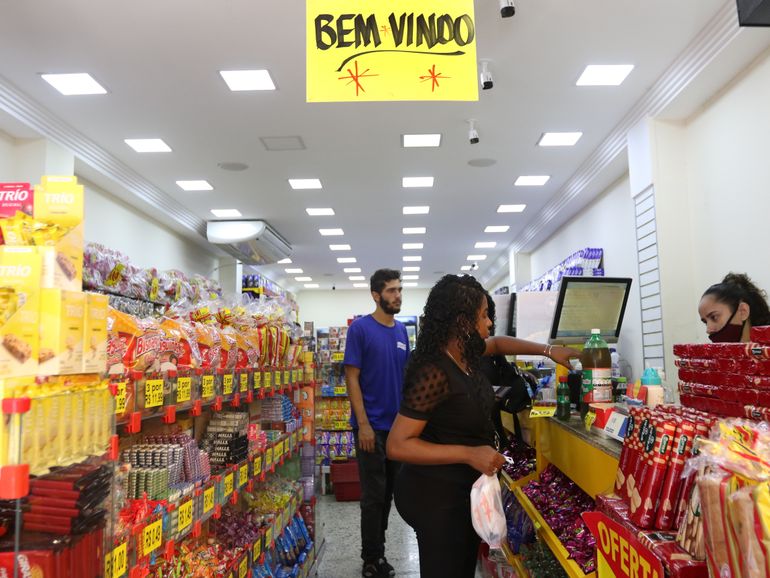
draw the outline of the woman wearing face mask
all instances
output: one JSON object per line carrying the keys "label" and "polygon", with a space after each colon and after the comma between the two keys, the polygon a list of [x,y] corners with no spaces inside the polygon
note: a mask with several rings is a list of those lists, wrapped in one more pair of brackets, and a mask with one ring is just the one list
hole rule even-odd
{"label": "woman wearing face mask", "polygon": [[729,273],[721,282],[708,288],[702,297],[698,309],[701,319],[706,326],[708,337],[713,342],[749,342],[751,326],[770,325],[770,309],[766,300],[766,292],[760,289],[744,274]]}

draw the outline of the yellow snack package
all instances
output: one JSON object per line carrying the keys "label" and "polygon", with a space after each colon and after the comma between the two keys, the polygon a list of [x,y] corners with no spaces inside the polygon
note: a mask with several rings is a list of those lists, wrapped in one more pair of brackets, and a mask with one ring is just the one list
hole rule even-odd
{"label": "yellow snack package", "polygon": [[40,301],[40,325],[39,374],[44,375],[64,375],[81,373],[83,369],[83,361],[84,317],[86,309],[86,297],[84,293],[57,289],[42,289]]}
{"label": "yellow snack package", "polygon": [[36,375],[38,368],[39,338],[40,281],[41,267],[40,258],[34,248],[2,246],[0,250],[0,288],[2,288],[2,317],[0,317],[0,375],[7,377]]}
{"label": "yellow snack package", "polygon": [[83,326],[83,354],[82,373],[105,373],[107,369],[107,345],[108,341],[107,328],[108,304],[109,300],[108,296],[95,293],[86,293],[85,316]]}

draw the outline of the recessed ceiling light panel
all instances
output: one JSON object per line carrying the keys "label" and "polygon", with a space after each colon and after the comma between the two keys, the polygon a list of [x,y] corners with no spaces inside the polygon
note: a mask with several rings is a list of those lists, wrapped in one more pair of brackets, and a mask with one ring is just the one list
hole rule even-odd
{"label": "recessed ceiling light panel", "polygon": [[543,134],[537,144],[542,147],[551,146],[574,146],[581,137],[583,132],[548,132]]}
{"label": "recessed ceiling light panel", "polygon": [[319,284],[315,283],[311,283],[307,284],[304,284],[304,287],[308,289],[315,289],[319,288]]}
{"label": "recessed ceiling light panel", "polygon": [[434,177],[404,177],[402,180],[402,188],[426,188],[433,187],[434,181]]}
{"label": "recessed ceiling light panel", "polygon": [[403,243],[402,245],[402,249],[405,250],[421,250],[425,247],[423,243]]}
{"label": "recessed ceiling light panel", "polygon": [[107,90],[103,87],[88,73],[66,73],[64,74],[41,74],[42,78],[64,96],[89,95],[106,94]]}
{"label": "recessed ceiling light panel", "polygon": [[343,268],[344,273],[361,273],[361,268],[355,267],[351,267],[353,268]]}
{"label": "recessed ceiling light panel", "polygon": [[474,248],[479,249],[484,249],[495,248],[497,244],[498,243],[491,241],[493,242],[479,242],[475,243]]}
{"label": "recessed ceiling light panel", "polygon": [[403,261],[406,262],[420,262],[422,261],[422,257],[420,256],[403,256]]}
{"label": "recessed ceiling light panel", "polygon": [[421,147],[439,147],[441,142],[441,134],[404,134],[402,137],[402,145],[404,148]]}
{"label": "recessed ceiling light panel", "polygon": [[186,191],[208,191],[213,190],[213,186],[205,180],[180,180],[175,182],[179,187]]}
{"label": "recessed ceiling light panel", "polygon": [[306,276],[301,276],[299,277],[295,277],[295,280],[299,282],[308,282],[312,281],[312,277]]}
{"label": "recessed ceiling light panel", "polygon": [[542,186],[546,184],[549,180],[551,176],[541,175],[530,175],[528,176],[520,176],[515,180],[514,186]]}
{"label": "recessed ceiling light panel", "polygon": [[426,228],[424,227],[406,227],[402,229],[403,234],[408,235],[426,234]]}
{"label": "recessed ceiling light panel", "polygon": [[365,276],[355,275],[351,276],[349,276],[349,280],[354,281],[363,281],[365,280]]}
{"label": "recessed ceiling light panel", "polygon": [[304,272],[302,268],[286,268],[285,271],[288,274],[303,274],[303,272]]}
{"label": "recessed ceiling light panel", "polygon": [[339,257],[341,258],[337,258],[337,262],[342,264],[343,263],[356,263],[357,261],[355,257]]}
{"label": "recessed ceiling light panel", "polygon": [[527,205],[524,204],[515,204],[511,205],[500,205],[497,210],[498,213],[520,213],[524,211]]}
{"label": "recessed ceiling light panel", "polygon": [[240,70],[220,71],[220,74],[228,86],[231,91],[252,91],[275,90],[275,85],[268,71],[263,69],[258,70]]}
{"label": "recessed ceiling light panel", "polygon": [[354,283],[353,286],[355,288],[368,288],[370,287],[369,284],[365,283]]}
{"label": "recessed ceiling light panel", "polygon": [[576,83],[577,86],[620,86],[633,69],[634,65],[588,65],[585,69]]}
{"label": "recessed ceiling light panel", "polygon": [[409,274],[411,275],[402,275],[401,278],[403,280],[417,280],[419,279],[419,275]]}
{"label": "recessed ceiling light panel", "polygon": [[329,229],[319,229],[319,233],[323,236],[340,236],[344,235],[344,233],[343,229],[339,228],[331,228]]}
{"label": "recessed ceiling light panel", "polygon": [[333,216],[336,214],[332,208],[306,208],[306,211],[309,216]]}
{"label": "recessed ceiling light panel", "polygon": [[335,251],[350,251],[352,247],[348,244],[330,244],[329,246],[330,250]]}
{"label": "recessed ceiling light panel", "polygon": [[510,228],[510,226],[505,225],[503,226],[487,226],[484,231],[486,233],[503,233],[507,232]]}
{"label": "recessed ceiling light panel", "polygon": [[162,139],[152,138],[150,139],[125,139],[124,142],[134,150],[139,153],[167,152],[171,152],[172,150]]}
{"label": "recessed ceiling light panel", "polygon": [[289,179],[288,181],[292,189],[297,190],[318,189],[322,189],[322,185],[320,180],[316,178],[312,178],[308,179]]}
{"label": "recessed ceiling light panel", "polygon": [[277,264],[291,264],[292,262],[293,261],[289,258],[285,258],[283,259],[278,261]]}
{"label": "recessed ceiling light panel", "polygon": [[403,206],[403,214],[408,215],[429,214],[430,206]]}
{"label": "recessed ceiling light panel", "polygon": [[473,255],[468,255],[466,260],[471,261],[479,261],[486,260],[487,256],[488,255],[482,254],[471,254]]}
{"label": "recessed ceiling light panel", "polygon": [[461,266],[460,269],[462,271],[468,271],[472,270],[472,267],[469,265],[463,265],[465,266]]}
{"label": "recessed ceiling light panel", "polygon": [[408,272],[419,272],[421,268],[419,267],[421,266],[403,266],[401,271]]}
{"label": "recessed ceiling light panel", "polygon": [[401,284],[404,286],[402,287],[417,287],[419,283],[415,282],[405,282]]}
{"label": "recessed ceiling light panel", "polygon": [[236,209],[212,209],[210,212],[219,218],[235,218],[243,216],[240,211]]}

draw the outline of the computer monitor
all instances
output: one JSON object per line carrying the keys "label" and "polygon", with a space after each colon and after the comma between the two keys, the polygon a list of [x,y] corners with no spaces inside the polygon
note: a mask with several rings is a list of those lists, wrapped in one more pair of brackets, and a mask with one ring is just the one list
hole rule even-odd
{"label": "computer monitor", "polygon": [[592,277],[563,277],[555,310],[548,343],[557,344],[573,344],[585,342],[590,337],[592,328],[599,328],[602,336],[607,343],[615,343],[618,339],[632,281],[632,278]]}

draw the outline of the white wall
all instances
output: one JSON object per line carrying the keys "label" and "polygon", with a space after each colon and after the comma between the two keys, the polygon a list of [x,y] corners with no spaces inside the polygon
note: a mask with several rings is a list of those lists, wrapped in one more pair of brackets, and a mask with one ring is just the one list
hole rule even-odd
{"label": "white wall", "polygon": [[130,258],[132,263],[140,267],[153,267],[160,270],[177,269],[189,275],[197,273],[218,280],[218,258],[208,253],[198,245],[185,239],[163,225],[90,183],[84,182],[86,191],[85,204],[85,238],[87,242],[96,242],[123,252]]}
{"label": "white wall", "polygon": [[15,152],[14,139],[2,131],[0,131],[0,182],[10,182],[14,177],[14,172],[13,168]]}
{"label": "white wall", "polygon": [[[343,290],[327,291],[301,291],[297,296],[300,322],[309,321],[314,322],[316,327],[322,327],[346,325],[348,319],[356,315],[372,313],[375,309],[375,304],[369,290]],[[430,289],[405,288],[403,292],[401,315],[418,316],[422,314],[423,308]]]}
{"label": "white wall", "polygon": [[641,311],[639,294],[635,231],[635,207],[631,197],[628,176],[610,187],[552,236],[531,253],[530,258],[532,278],[538,277],[576,251],[586,247],[599,247],[604,249],[605,276],[631,277],[633,281],[617,347],[619,355],[631,365],[631,378],[636,380],[642,373]]}

